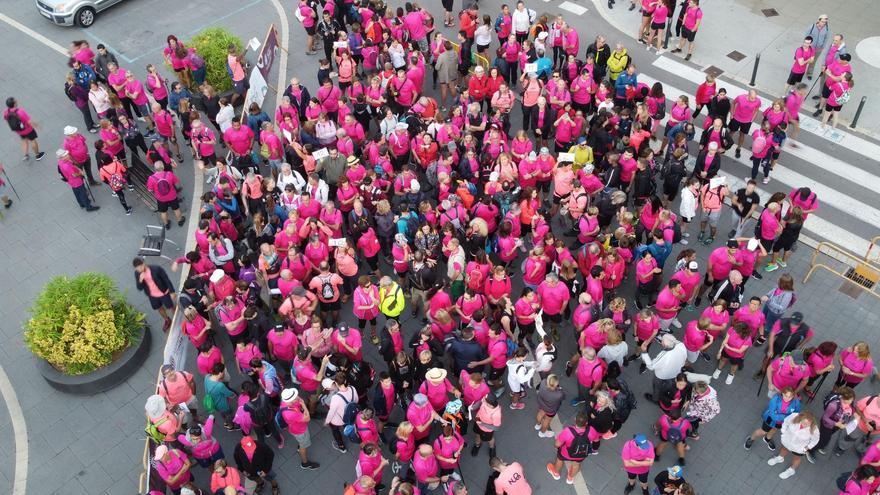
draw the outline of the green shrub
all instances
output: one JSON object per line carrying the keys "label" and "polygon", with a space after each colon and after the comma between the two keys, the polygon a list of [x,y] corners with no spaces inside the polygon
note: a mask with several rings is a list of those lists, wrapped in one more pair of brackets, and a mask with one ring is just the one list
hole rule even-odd
{"label": "green shrub", "polygon": [[232,88],[232,82],[227,71],[227,64],[228,46],[233,43],[239,51],[242,46],[241,40],[224,28],[212,27],[202,31],[185,44],[195,48],[198,54],[205,60],[207,69],[206,82],[215,88],[218,93]]}
{"label": "green shrub", "polygon": [[130,346],[138,332],[143,331],[144,315],[134,309],[115,288],[113,282],[107,275],[96,273],[85,273],[73,278],[61,276],[52,279],[35,301],[30,311],[32,316],[25,326],[25,341],[32,352],[47,361],[62,372],[73,375],[88,373],[109,364],[117,354]]}

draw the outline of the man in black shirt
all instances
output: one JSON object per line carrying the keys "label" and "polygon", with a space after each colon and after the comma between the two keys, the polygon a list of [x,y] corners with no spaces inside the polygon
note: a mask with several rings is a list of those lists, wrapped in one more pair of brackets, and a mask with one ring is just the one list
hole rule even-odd
{"label": "man in black shirt", "polygon": [[182,292],[179,297],[179,302],[181,309],[185,309],[191,306],[204,318],[209,319],[208,305],[209,301],[207,294],[204,280],[196,278],[190,278],[184,283]]}
{"label": "man in black shirt", "polygon": [[453,365],[454,375],[459,377],[461,370],[467,370],[472,373],[475,372],[482,372],[483,366],[481,365],[469,370],[468,363],[479,361],[485,359],[485,353],[479,343],[474,340],[474,333],[472,328],[466,327],[461,331],[461,335],[449,341],[446,347],[447,354],[452,359]]}
{"label": "man in black shirt", "polygon": [[[434,285],[436,281],[436,270],[435,268],[436,262],[426,258],[426,253],[420,249],[414,253],[413,259],[410,263],[410,274],[408,280],[410,284],[411,296],[411,316],[416,317],[420,304],[426,312],[429,300],[427,293]],[[428,319],[424,318],[422,323],[427,323]]]}
{"label": "man in black shirt", "polygon": [[760,198],[756,191],[756,181],[750,179],[745,188],[741,188],[732,195],[731,200],[732,211],[731,215],[732,219],[732,228],[727,238],[737,238],[741,236],[744,229],[750,220],[752,215],[757,209],[760,202]]}
{"label": "man in black shirt", "polygon": [[321,38],[326,60],[328,60],[332,67],[334,57],[332,56],[334,52],[333,48],[333,44],[338,38],[338,32],[344,30],[339,22],[331,18],[329,12],[323,11],[322,19],[317,25],[317,30]]}

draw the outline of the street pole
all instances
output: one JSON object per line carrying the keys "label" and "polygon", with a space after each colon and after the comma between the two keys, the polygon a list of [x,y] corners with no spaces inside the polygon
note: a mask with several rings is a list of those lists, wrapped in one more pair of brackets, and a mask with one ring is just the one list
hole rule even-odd
{"label": "street pole", "polygon": [[851,128],[855,129],[858,121],[865,105],[866,104],[867,96],[863,96],[861,99],[858,107],[850,127]]}
{"label": "street pole", "polygon": [[755,60],[751,77],[749,84],[749,86],[754,87],[755,85],[758,68],[760,61],[761,55],[762,54],[758,53],[755,58]]}

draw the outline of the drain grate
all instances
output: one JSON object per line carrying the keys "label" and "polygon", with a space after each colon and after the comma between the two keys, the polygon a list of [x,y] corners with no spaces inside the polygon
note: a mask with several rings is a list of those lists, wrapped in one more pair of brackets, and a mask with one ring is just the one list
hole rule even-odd
{"label": "drain grate", "polygon": [[876,285],[876,281],[870,279],[853,268],[849,268],[845,274],[845,278],[866,289],[871,289]]}
{"label": "drain grate", "polygon": [[766,17],[774,17],[779,15],[778,11],[776,9],[770,8],[768,9],[763,9],[761,10],[762,14]]}
{"label": "drain grate", "polygon": [[746,58],[746,55],[738,51],[735,50],[726,55],[729,59],[730,58],[735,61],[738,62]]}

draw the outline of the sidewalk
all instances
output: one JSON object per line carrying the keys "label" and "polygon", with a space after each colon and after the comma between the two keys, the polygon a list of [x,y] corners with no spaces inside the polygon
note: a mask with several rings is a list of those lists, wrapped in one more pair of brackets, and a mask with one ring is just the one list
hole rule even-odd
{"label": "sidewalk", "polygon": [[[757,88],[770,94],[781,95],[792,63],[794,51],[801,43],[807,29],[822,14],[829,15],[830,34],[840,33],[844,35],[847,51],[853,56],[854,80],[853,96],[841,113],[841,128],[850,125],[862,96],[869,96],[859,121],[859,128],[875,136],[880,134],[880,114],[875,111],[880,103],[870,96],[880,92],[880,44],[876,37],[875,16],[863,15],[872,8],[870,0],[854,0],[833,3],[814,0],[770,3],[741,0],[725,1],[709,0],[701,3],[704,16],[696,41],[696,47],[691,62],[702,69],[713,66],[723,71],[726,76],[744,83],[749,82],[757,53],[761,58],[756,79]],[[618,2],[614,9],[609,10],[605,2],[593,1],[595,8],[609,23],[626,28],[625,34],[634,37],[640,18],[638,10],[629,11],[627,2]],[[735,51],[744,57],[737,61],[730,56]],[[818,84],[811,94],[819,94]],[[814,81],[804,80],[809,85]]]}

